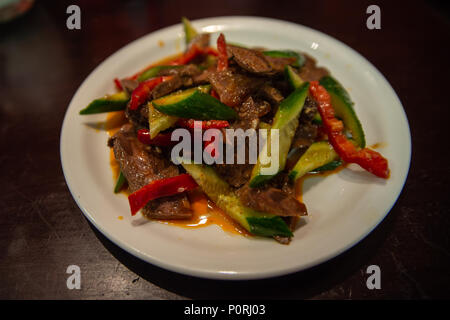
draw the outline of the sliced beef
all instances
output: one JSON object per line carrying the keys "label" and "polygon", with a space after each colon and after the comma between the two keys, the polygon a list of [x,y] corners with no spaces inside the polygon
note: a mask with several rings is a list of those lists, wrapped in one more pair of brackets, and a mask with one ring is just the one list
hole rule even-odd
{"label": "sliced beef", "polygon": [[191,47],[192,45],[196,45],[201,48],[205,48],[205,47],[209,46],[210,40],[210,34],[208,33],[202,33],[200,34],[199,34],[192,39],[188,45],[188,47]]}
{"label": "sliced beef", "polygon": [[253,99],[250,95],[236,110],[240,119],[250,120],[257,119],[269,113],[271,109],[270,104],[266,101]]}
{"label": "sliced beef", "polygon": [[[238,150],[237,138],[235,139],[234,146],[234,164],[217,164],[216,167],[217,172],[222,176],[224,180],[234,187],[238,188],[245,184],[249,181],[254,164],[249,162],[249,139],[245,138],[245,144],[241,146],[242,150]],[[257,132],[260,117],[270,112],[270,105],[267,101],[255,99],[250,96],[238,107],[236,109],[238,113],[239,119],[234,122],[230,125],[230,129],[241,129],[245,131],[249,129],[254,129],[255,138],[258,139]],[[237,154],[241,154],[245,152],[245,163],[241,164],[237,164]],[[231,142],[226,140],[228,136],[224,135],[224,141],[227,146]],[[224,146],[224,159],[226,159],[226,152],[228,149]]]}
{"label": "sliced beef", "polygon": [[269,74],[272,72],[272,68],[270,64],[263,54],[259,51],[241,47],[229,45],[227,47],[228,53],[239,66],[249,72],[257,74]]}
{"label": "sliced beef", "polygon": [[[115,157],[119,164],[120,168],[128,183],[130,191],[133,192],[155,180],[171,177],[179,175],[179,171],[177,167],[171,163],[161,154],[154,149],[141,143],[136,137],[135,130],[131,124],[126,124],[108,141],[108,145],[113,148]],[[149,202],[143,209],[143,213],[147,218],[164,219],[186,219],[190,218],[192,214],[189,202],[185,194],[179,194],[175,196],[161,198]]]}
{"label": "sliced beef", "polygon": [[165,81],[160,83],[153,89],[151,93],[152,99],[157,99],[164,96],[169,94],[179,89],[184,85],[183,80],[180,76],[176,75],[173,76],[173,77]]}
{"label": "sliced beef", "polygon": [[226,70],[224,71],[220,71],[210,72],[208,75],[208,80],[211,84],[213,88],[218,94],[220,97],[221,102],[229,106],[234,107],[239,105],[253,92],[261,85],[264,80],[262,79],[252,77],[242,74],[236,73],[230,70]]}
{"label": "sliced beef", "polygon": [[166,68],[162,69],[158,72],[158,76],[164,76],[177,75],[181,77],[193,77],[197,76],[203,72],[199,69],[197,65],[192,64],[188,64],[188,65],[179,66],[175,66],[172,68]]}
{"label": "sliced beef", "polygon": [[257,50],[251,49],[230,45],[228,45],[227,48],[228,55],[243,69],[251,73],[262,75],[272,75],[278,73],[283,72],[285,65],[291,64],[295,62],[295,58],[282,58],[265,56],[261,51]]}
{"label": "sliced beef", "polygon": [[318,132],[318,126],[312,122],[313,117],[317,112],[317,105],[315,101],[308,97],[307,97],[301,114],[299,120],[299,124],[296,131],[291,148],[300,148],[305,149],[311,145],[316,139]]}
{"label": "sliced beef", "polygon": [[296,61],[296,57],[275,57],[265,56],[265,58],[268,62],[272,69],[272,73],[280,73],[284,71],[286,65],[288,65],[292,64]]}
{"label": "sliced beef", "polygon": [[136,80],[132,79],[124,79],[120,80],[121,85],[124,90],[130,94],[136,89],[139,84],[140,83]]}
{"label": "sliced beef", "polygon": [[273,187],[259,188],[251,188],[247,185],[238,190],[238,194],[244,205],[258,211],[270,213],[281,216],[302,216],[307,215],[306,206],[295,198],[295,197],[281,190]]}
{"label": "sliced beef", "polygon": [[147,104],[144,104],[137,109],[135,110],[130,110],[128,106],[126,107],[125,111],[125,115],[128,120],[138,129],[143,128],[148,128],[149,123],[148,122],[148,118],[149,112]]}
{"label": "sliced beef", "polygon": [[208,78],[211,72],[215,72],[215,68],[213,69],[208,69],[204,70],[199,74],[197,75],[192,77],[192,78],[194,85],[199,85],[208,83]]}
{"label": "sliced beef", "polygon": [[275,105],[278,105],[285,98],[282,94],[278,89],[267,83],[260,88],[259,92],[258,92],[260,96],[266,99],[270,102]]}
{"label": "sliced beef", "polygon": [[324,76],[329,75],[329,71],[326,69],[322,67],[317,67],[316,62],[316,60],[310,56],[306,54],[303,54],[305,58],[305,63],[301,68],[299,74],[301,78],[305,81],[318,81]]}
{"label": "sliced beef", "polygon": [[228,183],[232,186],[238,188],[247,183],[250,179],[252,170],[254,165],[252,164],[237,164],[235,160],[235,164],[216,164],[215,169],[222,178]]}

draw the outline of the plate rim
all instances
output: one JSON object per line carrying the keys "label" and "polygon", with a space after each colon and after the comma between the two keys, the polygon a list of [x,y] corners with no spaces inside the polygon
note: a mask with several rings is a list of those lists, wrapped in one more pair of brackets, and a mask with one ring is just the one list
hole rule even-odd
{"label": "plate rim", "polygon": [[135,248],[127,244],[118,237],[103,228],[76,197],[70,182],[68,181],[67,169],[64,164],[63,155],[64,150],[63,141],[64,132],[67,125],[69,112],[74,101],[83,86],[93,74],[105,64],[109,60],[118,55],[124,50],[135,43],[141,41],[145,38],[158,32],[168,31],[170,29],[181,28],[181,23],[179,23],[150,32],[140,37],[129,42],[107,57],[92,70],[79,86],[72,97],[65,112],[60,133],[60,159],[66,184],[73,198],[85,217],[89,220],[102,235],[128,253],[146,262],[161,268],[181,274],[202,278],[212,279],[233,280],[247,280],[271,278],[285,275],[308,269],[321,264],[334,258],[354,247],[364,239],[385,219],[397,202],[402,193],[410,171],[412,152],[412,145],[411,132],[406,112],[400,99],[390,83],[382,73],[366,58],[361,54],[343,42],[323,32],[304,25],[278,19],[252,16],[218,16],[192,20],[193,25],[206,24],[216,24],[225,23],[229,25],[231,20],[247,22],[251,20],[255,22],[266,23],[268,22],[300,28],[316,33],[335,44],[345,48],[355,54],[371,67],[376,74],[384,81],[393,96],[397,101],[401,108],[401,114],[406,125],[408,140],[407,148],[408,152],[408,166],[402,183],[397,192],[395,199],[383,216],[358,238],[330,254],[300,266],[285,268],[280,268],[276,271],[241,272],[234,273],[206,270],[200,270],[184,266],[179,266],[164,262],[156,257],[146,255]]}

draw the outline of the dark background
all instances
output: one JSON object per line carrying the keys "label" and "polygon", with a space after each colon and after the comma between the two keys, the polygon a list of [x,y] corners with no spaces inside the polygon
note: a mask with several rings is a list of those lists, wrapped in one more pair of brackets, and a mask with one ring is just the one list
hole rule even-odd
{"label": "dark background", "polygon": [[[449,146],[449,51],[450,30],[448,5],[439,2],[363,1],[263,1],[249,0],[215,1],[37,1],[32,10],[20,18],[0,27],[0,170],[2,179],[0,197],[0,298],[17,299],[169,299],[196,298],[259,298],[370,299],[449,298],[450,277]],[[376,66],[386,77],[400,97],[410,122],[413,147],[412,162],[407,182],[399,199],[387,218],[361,243],[335,259],[309,270],[280,278],[257,281],[233,282],[204,280],[175,274],[142,262],[117,247],[99,233],[86,220],[69,193],[61,169],[59,154],[59,137],[64,114],[69,102],[79,85],[99,63],[124,45],[152,31],[178,23],[182,14],[192,19],[229,15],[250,15],[276,18],[303,24],[331,35],[358,51]],[[66,27],[66,7],[73,2],[81,6],[81,30],[69,31]],[[81,266],[82,290],[67,290],[66,285],[66,269],[71,263]],[[371,263],[381,267],[382,290],[368,290],[366,286],[366,269]],[[381,6],[381,30],[367,30],[365,23],[367,18],[366,9],[371,3]]]}

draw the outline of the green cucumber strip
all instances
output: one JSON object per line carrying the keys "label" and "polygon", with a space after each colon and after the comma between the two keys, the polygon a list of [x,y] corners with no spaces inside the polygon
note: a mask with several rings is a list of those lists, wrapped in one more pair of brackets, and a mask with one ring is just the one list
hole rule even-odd
{"label": "green cucumber strip", "polygon": [[250,226],[250,232],[253,234],[266,237],[281,236],[292,237],[293,235],[286,223],[283,219],[278,216],[266,217],[263,218],[255,216],[247,216],[247,221]]}
{"label": "green cucumber strip", "polygon": [[294,57],[296,58],[296,62],[291,65],[295,67],[300,67],[304,65],[305,61],[305,59],[303,55],[291,50],[271,50],[269,51],[263,51],[263,54],[267,56],[281,58],[290,58]]}
{"label": "green cucumber strip", "polygon": [[349,94],[337,80],[330,76],[325,76],[320,80],[320,84],[327,90],[331,97],[331,102],[335,112],[336,117],[342,119],[344,125],[351,133],[352,137],[360,148],[364,148],[366,144],[365,139],[365,135],[361,124],[355,112],[353,107],[354,103],[350,98]]}
{"label": "green cucumber strip", "polygon": [[[161,112],[154,108],[153,104],[150,101],[148,105],[149,113],[149,120],[150,138],[155,138],[159,132],[163,131],[175,125],[179,118],[174,116],[167,115]],[[205,93],[209,93],[211,89],[211,85],[203,85],[196,88]]]}
{"label": "green cucumber strip", "polygon": [[162,113],[154,108],[152,103],[150,102],[148,103],[149,115],[149,130],[151,139],[155,138],[160,132],[165,130],[175,125],[179,118],[177,117],[167,115]]}
{"label": "green cucumber strip", "polygon": [[[284,169],[292,140],[299,122],[297,118],[295,118],[281,129],[280,128],[279,135],[279,159],[277,173],[271,175],[262,173],[262,169],[270,166],[270,164],[262,165],[259,158],[252,170],[252,176],[250,181],[249,186],[253,188],[262,186],[263,185],[274,177],[276,174]],[[270,156],[271,154],[271,136],[269,131],[268,138],[262,152],[267,152],[266,154]]]}
{"label": "green cucumber strip", "polygon": [[244,206],[241,202],[239,198],[234,192],[230,185],[221,178],[212,167],[199,164],[189,163],[181,163],[185,169],[193,178],[206,194],[216,205],[248,231],[255,235],[268,237],[279,236],[285,236],[290,237],[293,235],[288,226],[281,217],[275,215],[263,213],[256,211]]}
{"label": "green cucumber strip", "polygon": [[198,34],[197,30],[193,27],[191,23],[186,17],[182,17],[182,22],[185,35],[185,42],[187,46],[190,43],[194,37],[198,35]]}
{"label": "green cucumber strip", "polygon": [[281,129],[288,123],[295,118],[298,118],[303,108],[305,100],[308,94],[309,82],[304,82],[301,86],[294,91],[286,98],[281,102],[273,121],[272,129]]}
{"label": "green cucumber strip", "polygon": [[329,162],[329,163],[322,166],[311,171],[309,172],[312,173],[318,173],[326,171],[331,171],[336,169],[342,165],[344,163],[340,160],[336,160]]}
{"label": "green cucumber strip", "polygon": [[285,68],[284,73],[285,71],[285,76],[292,90],[294,90],[300,87],[304,82],[301,78],[291,66],[287,65]]}
{"label": "green cucumber strip", "polygon": [[120,172],[115,184],[114,193],[118,193],[123,187],[126,182],[127,182],[125,177],[122,172]]}
{"label": "green cucumber strip", "polygon": [[[285,166],[288,153],[299,122],[298,118],[303,108],[308,92],[309,86],[309,82],[305,82],[285,99],[281,102],[274,119],[271,129],[279,129],[279,147],[278,172],[282,171]],[[258,187],[273,178],[276,174],[271,175],[263,174],[262,169],[270,166],[270,164],[262,166],[261,159],[259,156],[258,160],[253,169],[249,185],[253,188]],[[271,137],[270,132],[268,138],[261,152],[270,156],[271,152],[270,148],[271,144]]]}
{"label": "green cucumber strip", "polygon": [[237,118],[237,113],[233,109],[222,103],[217,99],[208,94],[203,92],[197,88],[192,88],[183,91],[174,93],[169,95],[152,101],[152,103],[157,110],[168,115],[191,119],[202,120],[229,120]]}
{"label": "green cucumber strip", "polygon": [[87,115],[101,113],[116,111],[124,110],[129,100],[129,96],[123,91],[117,93],[100,98],[93,101],[85,108],[78,113],[81,115]]}
{"label": "green cucumber strip", "polygon": [[157,76],[160,71],[164,69],[169,69],[178,68],[182,66],[161,65],[158,66],[154,66],[140,74],[137,80],[140,82],[142,82],[146,80]]}
{"label": "green cucumber strip", "polygon": [[327,141],[321,141],[312,144],[300,158],[294,167],[289,174],[290,181],[295,181],[307,173],[313,170],[328,164],[333,161],[338,159],[338,156],[331,144]]}

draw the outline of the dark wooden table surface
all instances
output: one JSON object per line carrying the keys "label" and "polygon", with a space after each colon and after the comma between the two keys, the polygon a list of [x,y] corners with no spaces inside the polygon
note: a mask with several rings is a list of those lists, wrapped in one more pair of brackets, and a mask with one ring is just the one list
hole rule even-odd
{"label": "dark wooden table surface", "polygon": [[[449,92],[448,87],[450,26],[447,6],[432,2],[376,2],[381,8],[381,30],[367,30],[366,25],[366,8],[373,1],[268,1],[244,0],[222,1],[77,1],[81,9],[81,30],[66,29],[66,8],[73,1],[40,1],[24,16],[0,27],[0,166],[1,170],[0,219],[0,298],[17,299],[173,299],[196,298],[305,298],[322,299],[449,298],[450,277],[449,146]],[[105,238],[86,220],[69,193],[62,172],[59,154],[59,137],[64,114],[72,96],[85,77],[103,60],[129,42],[155,30],[178,23],[181,15],[196,18],[230,15],[249,15],[271,17],[303,24],[329,34],[354,48],[375,65],[387,78],[401,99],[410,122],[413,145],[412,162],[407,182],[400,197],[388,216],[369,236],[353,248],[333,260],[306,271],[274,279],[236,282],[214,281],[194,278],[169,272],[140,261],[122,250]],[[73,263],[81,267],[81,290],[68,290],[66,286],[66,268]],[[369,291],[366,286],[366,268],[373,264],[380,266],[382,289]]]}

